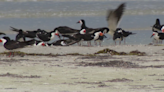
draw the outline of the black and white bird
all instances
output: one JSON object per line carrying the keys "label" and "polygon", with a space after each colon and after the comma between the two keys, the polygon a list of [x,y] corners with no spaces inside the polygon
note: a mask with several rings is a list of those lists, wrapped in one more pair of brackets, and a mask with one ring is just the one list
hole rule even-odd
{"label": "black and white bird", "polygon": [[87,27],[84,19],[82,19],[76,23],[80,23],[81,25],[81,29],[86,29],[86,34],[91,34],[95,32],[101,31],[103,33],[108,33],[109,29],[107,27],[95,28],[91,28]]}
{"label": "black and white bird", "polygon": [[35,40],[35,43],[32,45],[37,47],[40,46],[46,46],[46,44],[42,41]]}
{"label": "black and white bird", "polygon": [[[161,25],[160,20],[157,18],[155,23],[152,27],[152,31],[155,32],[157,31],[160,32],[164,33],[164,25]],[[154,38],[152,42],[156,44],[158,44],[162,43],[162,40],[157,40]]]}
{"label": "black and white bird", "polygon": [[121,30],[122,32],[124,43],[125,45],[126,41],[126,37],[129,37],[127,36],[132,35],[137,34],[129,31],[126,31],[121,28],[117,28],[116,31]]}
{"label": "black and white bird", "polygon": [[[34,38],[33,40],[32,40],[21,42],[13,40],[12,40],[8,37],[6,36],[0,39],[0,43],[1,41],[5,49],[10,51],[16,50],[22,48],[23,48],[29,45],[33,45],[35,42]],[[9,57],[12,53],[11,51]],[[14,53],[13,54],[14,56]]]}
{"label": "black and white bird", "polygon": [[150,36],[155,38],[153,39],[155,39],[157,44],[160,42],[158,41],[164,40],[164,33],[158,32],[159,31],[154,31],[152,35]]}
{"label": "black and white bird", "polygon": [[76,34],[81,30],[71,28],[67,26],[58,26],[60,27],[56,27],[54,30],[54,32],[55,32],[60,35],[72,35]]}
{"label": "black and white bird", "polygon": [[155,23],[152,27],[152,31],[163,31],[164,33],[164,26],[163,28],[164,25],[161,25],[160,20],[157,18]]}
{"label": "black and white bird", "polygon": [[43,30],[41,31],[40,31],[36,33],[36,37],[40,39],[41,41],[45,42],[52,41],[50,40],[54,39],[55,35],[58,36],[60,35],[54,31],[48,32],[47,32]]}
{"label": "black and white bird", "polygon": [[121,45],[121,41],[123,40],[123,33],[121,29],[119,28],[117,28],[113,35],[113,39],[115,43],[116,46],[116,41],[119,40],[119,45]]}
{"label": "black and white bird", "polygon": [[[88,46],[91,46],[91,41],[94,41],[98,39],[100,37],[98,36],[103,36],[103,34],[100,30],[100,32],[96,32],[91,34],[80,34],[82,33],[78,34],[77,34],[73,36],[67,36],[69,39],[72,39],[78,41],[87,41]],[[83,31],[86,32],[86,30],[84,29],[82,30],[81,31],[85,30]],[[65,36],[65,37],[66,37],[66,36]]]}
{"label": "black and white bird", "polygon": [[99,46],[101,46],[102,41],[106,38],[108,37],[105,35],[105,34],[109,32],[109,29],[104,27],[105,28],[102,28],[96,31],[96,32],[100,32],[99,31],[103,33],[103,36],[99,36],[99,37],[96,41],[95,39],[95,44],[97,47],[97,40],[99,42]]}
{"label": "black and white bird", "polygon": [[125,5],[126,7],[125,3],[123,3],[119,5],[118,8],[117,8],[113,10],[109,9],[107,12],[107,17],[108,27],[110,31],[108,33],[112,36],[113,36],[115,32],[119,22],[125,10]]}

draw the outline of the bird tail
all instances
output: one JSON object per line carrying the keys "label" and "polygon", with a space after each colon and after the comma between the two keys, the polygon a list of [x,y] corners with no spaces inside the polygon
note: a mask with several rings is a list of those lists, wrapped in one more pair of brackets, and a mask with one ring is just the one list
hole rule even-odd
{"label": "bird tail", "polygon": [[131,35],[135,35],[137,33],[131,33]]}

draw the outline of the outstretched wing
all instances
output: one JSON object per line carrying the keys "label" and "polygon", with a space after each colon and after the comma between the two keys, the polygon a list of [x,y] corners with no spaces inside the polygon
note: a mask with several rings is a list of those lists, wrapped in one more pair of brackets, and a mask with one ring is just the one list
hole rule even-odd
{"label": "outstretched wing", "polygon": [[108,33],[113,36],[114,32],[115,31],[120,20],[122,16],[125,9],[125,3],[121,3],[123,4],[119,5],[117,9],[113,10],[108,10],[107,12],[107,16],[108,26],[110,30]]}

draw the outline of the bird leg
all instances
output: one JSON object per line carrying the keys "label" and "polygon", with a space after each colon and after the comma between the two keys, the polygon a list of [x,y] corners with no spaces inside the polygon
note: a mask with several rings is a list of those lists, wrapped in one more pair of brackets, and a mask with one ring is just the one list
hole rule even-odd
{"label": "bird leg", "polygon": [[87,41],[88,45],[88,47],[91,46],[91,41]]}
{"label": "bird leg", "polygon": [[119,45],[121,45],[121,41],[119,41]]}
{"label": "bird leg", "polygon": [[125,44],[126,38],[124,38],[124,46],[126,43]]}
{"label": "bird leg", "polygon": [[97,42],[95,40],[94,42],[97,47]]}
{"label": "bird leg", "polygon": [[14,52],[9,52],[9,56],[7,57],[10,57],[12,55],[14,58]]}
{"label": "bird leg", "polygon": [[114,41],[115,43],[116,46],[116,41]]}
{"label": "bird leg", "polygon": [[99,45],[101,48],[101,41],[99,41]]}
{"label": "bird leg", "polygon": [[8,57],[10,57],[12,53],[13,52],[10,52]]}

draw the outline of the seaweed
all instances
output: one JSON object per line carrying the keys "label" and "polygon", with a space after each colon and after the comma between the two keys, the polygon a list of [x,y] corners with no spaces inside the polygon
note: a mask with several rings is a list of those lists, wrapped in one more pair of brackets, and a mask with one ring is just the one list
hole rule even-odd
{"label": "seaweed", "polygon": [[129,52],[130,53],[122,52],[117,52],[117,51],[106,48],[106,49],[101,50],[95,53],[95,54],[99,54],[104,53],[114,55],[134,55],[143,56],[147,54],[145,52],[141,52],[137,50]]}

